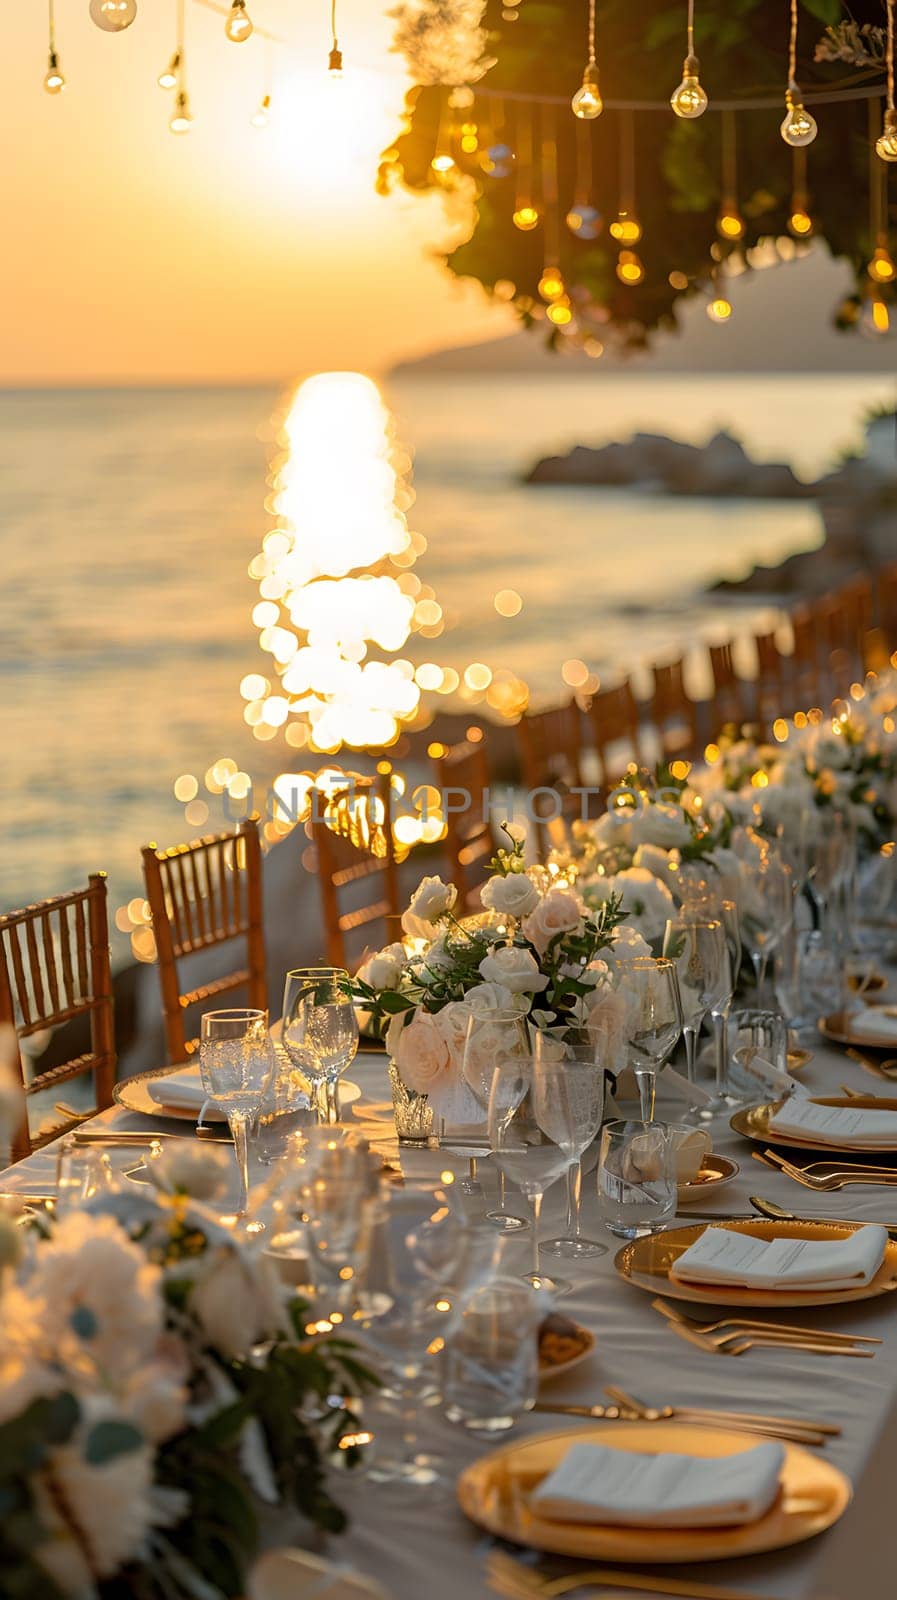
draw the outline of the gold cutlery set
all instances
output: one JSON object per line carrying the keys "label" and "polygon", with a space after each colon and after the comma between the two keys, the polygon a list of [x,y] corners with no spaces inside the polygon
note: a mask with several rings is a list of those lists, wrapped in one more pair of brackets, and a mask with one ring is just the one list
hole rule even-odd
{"label": "gold cutlery set", "polygon": [[829,1161],[810,1162],[805,1166],[799,1166],[771,1149],[766,1149],[762,1152],[752,1152],[752,1158],[767,1166],[778,1169],[805,1187],[824,1192],[839,1190],[845,1186],[869,1184],[888,1187],[897,1185],[897,1167],[878,1166]]}
{"label": "gold cutlery set", "polygon": [[820,1447],[830,1438],[840,1434],[840,1427],[822,1420],[795,1419],[783,1416],[683,1406],[650,1407],[615,1385],[607,1385],[604,1391],[612,1400],[612,1405],[581,1405],[545,1402],[535,1404],[535,1412],[603,1421],[633,1421],[650,1422],[682,1421],[712,1428],[718,1427]]}
{"label": "gold cutlery set", "polygon": [[845,1334],[782,1323],[774,1323],[742,1317],[700,1322],[687,1316],[678,1308],[659,1298],[655,1298],[651,1305],[667,1319],[672,1330],[689,1343],[701,1348],[732,1356],[742,1355],[754,1347],[786,1347],[819,1354],[870,1357],[876,1352],[867,1346],[879,1345],[882,1341],[876,1337]]}
{"label": "gold cutlery set", "polygon": [[648,1595],[668,1595],[685,1597],[689,1600],[762,1600],[742,1588],[736,1589],[718,1585],[640,1573],[629,1569],[593,1568],[573,1574],[554,1578],[545,1577],[534,1568],[500,1550],[494,1550],[487,1556],[486,1573],[491,1590],[507,1600],[550,1600],[554,1597],[592,1588],[603,1591],[612,1590],[633,1592]]}

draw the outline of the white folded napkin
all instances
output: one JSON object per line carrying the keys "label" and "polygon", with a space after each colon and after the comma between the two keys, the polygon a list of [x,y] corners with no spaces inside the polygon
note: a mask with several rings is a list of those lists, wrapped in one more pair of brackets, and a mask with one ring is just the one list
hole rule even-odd
{"label": "white folded napkin", "polygon": [[810,1143],[834,1144],[845,1149],[897,1145],[897,1110],[825,1105],[809,1098],[790,1098],[769,1120],[770,1132],[786,1134]]}
{"label": "white folded napkin", "polygon": [[749,1523],[763,1516],[776,1498],[785,1453],[781,1443],[767,1442],[729,1456],[706,1458],[670,1453],[643,1454],[592,1444],[573,1445],[555,1470],[543,1480],[530,1498],[530,1510],[549,1520],[629,1526],[662,1527],[703,1527]]}
{"label": "white folded napkin", "polygon": [[208,1103],[198,1068],[187,1068],[182,1071],[146,1080],[145,1085],[150,1098],[162,1107],[168,1106],[174,1108],[195,1111],[200,1118],[216,1121],[226,1120],[224,1113],[213,1104]]}
{"label": "white folded napkin", "polygon": [[878,1036],[897,1041],[897,1016],[887,1013],[883,1008],[868,1006],[849,1015],[848,1022],[849,1032],[856,1037],[865,1038]]}
{"label": "white folded napkin", "polygon": [[806,1240],[782,1237],[768,1240],[721,1226],[709,1226],[669,1269],[676,1280],[761,1289],[832,1290],[855,1288],[869,1283],[882,1264],[888,1237],[884,1227],[868,1224],[844,1239]]}

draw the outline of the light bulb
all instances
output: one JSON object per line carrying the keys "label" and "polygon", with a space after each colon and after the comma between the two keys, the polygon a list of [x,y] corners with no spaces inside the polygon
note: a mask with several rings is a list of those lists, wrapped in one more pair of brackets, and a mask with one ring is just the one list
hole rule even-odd
{"label": "light bulb", "polygon": [[187,92],[182,89],[177,92],[175,103],[175,108],[169,123],[170,131],[175,134],[184,134],[189,131],[193,120],[190,110]]}
{"label": "light bulb", "polygon": [[670,103],[675,115],[686,120],[693,120],[703,115],[708,106],[708,96],[699,81],[698,73],[699,65],[697,58],[693,56],[687,56],[683,64],[683,80],[671,96]]}
{"label": "light bulb", "polygon": [[271,98],[269,94],[265,94],[262,98],[257,109],[250,118],[250,122],[253,127],[261,129],[266,127],[270,119],[270,114]]}
{"label": "light bulb", "polygon": [[508,176],[513,168],[514,154],[510,146],[503,143],[498,143],[489,147],[482,158],[481,164],[484,171],[488,176],[498,179]]}
{"label": "light bulb", "polygon": [[537,227],[540,221],[540,214],[538,209],[530,203],[525,203],[518,207],[512,214],[512,220],[516,228],[521,231],[531,231]]}
{"label": "light bulb", "polygon": [[576,204],[570,208],[566,216],[566,224],[569,230],[577,237],[582,239],[591,240],[597,237],[601,229],[603,220],[600,212],[594,206]]}
{"label": "light bulb", "polygon": [[546,265],[543,270],[538,286],[540,297],[549,302],[557,300],[565,295],[565,286],[559,268]]}
{"label": "light bulb", "polygon": [[565,297],[552,302],[547,308],[546,315],[553,325],[564,328],[569,326],[573,320],[573,312],[569,300]]}
{"label": "light bulb", "polygon": [[343,60],[342,53],[335,43],[329,54],[328,61],[328,72],[331,78],[338,79],[343,76]]}
{"label": "light bulb", "polygon": [[47,93],[54,95],[60,93],[66,86],[66,81],[59,67],[58,57],[55,50],[50,50],[48,58],[48,70],[44,80],[44,87]]}
{"label": "light bulb", "polygon": [[575,116],[582,120],[593,120],[599,116],[603,109],[603,101],[600,93],[597,66],[592,61],[586,65],[581,86],[572,97],[571,107]]}
{"label": "light bulb", "polygon": [[159,75],[157,79],[158,86],[165,90],[170,90],[176,87],[180,63],[180,53],[176,51],[172,57],[168,65]]}
{"label": "light bulb", "polygon": [[883,161],[890,162],[897,162],[897,110],[890,108],[885,111],[883,127],[883,131],[876,142],[876,152]]}
{"label": "light bulb", "polygon": [[610,234],[617,241],[628,246],[639,242],[642,236],[642,227],[637,218],[625,211],[621,211],[609,227]]}
{"label": "light bulb", "polygon": [[789,232],[796,238],[808,238],[813,232],[813,221],[806,207],[806,203],[802,201],[792,201],[792,210],[788,218],[787,225]]}
{"label": "light bulb", "polygon": [[867,274],[875,283],[891,283],[897,275],[897,268],[887,246],[878,246],[874,251],[873,255],[867,266]]}
{"label": "light bulb", "polygon": [[717,323],[727,322],[732,316],[733,309],[730,301],[724,295],[717,295],[707,304],[706,313],[709,319]]}
{"label": "light bulb", "polygon": [[809,145],[815,138],[818,130],[816,121],[803,105],[799,91],[788,90],[786,97],[787,113],[780,126],[781,136],[789,146],[799,148]]}
{"label": "light bulb", "polygon": [[94,24],[103,31],[118,32],[128,28],[137,17],[137,0],[89,0],[89,15]]}
{"label": "light bulb", "polygon": [[645,274],[644,266],[638,255],[632,250],[625,249],[620,251],[616,265],[616,275],[621,282],[628,286],[634,286],[639,284],[644,280]]}
{"label": "light bulb", "polygon": [[228,39],[232,42],[245,42],[251,35],[253,31],[253,24],[246,11],[245,0],[231,0],[231,8],[225,26],[225,32]]}
{"label": "light bulb", "polygon": [[455,167],[455,162],[453,157],[447,152],[437,152],[431,160],[430,165],[432,171],[439,176],[444,176],[450,173]]}
{"label": "light bulb", "polygon": [[738,212],[734,202],[724,202],[716,223],[717,232],[720,238],[727,241],[735,241],[743,239],[746,229],[744,220]]}
{"label": "light bulb", "polygon": [[888,333],[890,329],[890,317],[888,307],[884,300],[873,294],[864,304],[860,318],[861,331],[865,334],[872,337],[882,336]]}

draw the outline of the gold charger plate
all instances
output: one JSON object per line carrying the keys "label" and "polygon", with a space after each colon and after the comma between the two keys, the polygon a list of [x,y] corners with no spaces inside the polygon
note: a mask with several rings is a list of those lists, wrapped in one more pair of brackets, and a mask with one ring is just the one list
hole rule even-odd
{"label": "gold charger plate", "polygon": [[[755,1142],[799,1149],[808,1152],[825,1151],[858,1158],[864,1154],[893,1153],[897,1150],[897,1142],[845,1146],[836,1142],[812,1140],[779,1132],[770,1128],[771,1119],[785,1102],[778,1101],[741,1109],[730,1118],[730,1125],[734,1131]],[[811,1096],[814,1103],[828,1106],[860,1109],[897,1111],[897,1099],[870,1095],[857,1095],[849,1097],[843,1096]]]}
{"label": "gold charger plate", "polygon": [[[897,1241],[888,1240],[881,1267],[867,1285],[837,1290],[775,1290],[693,1283],[675,1278],[670,1270],[674,1262],[698,1239],[707,1225],[702,1223],[668,1230],[626,1243],[613,1258],[616,1271],[624,1280],[655,1295],[692,1302],[737,1307],[787,1308],[832,1305],[870,1298],[897,1290]],[[720,1222],[720,1226],[767,1241],[779,1238],[811,1240],[847,1238],[861,1226],[816,1221],[777,1222],[760,1218]]]}
{"label": "gold charger plate", "polygon": [[715,1190],[729,1182],[739,1173],[740,1168],[734,1160],[712,1152],[704,1157],[701,1168],[695,1178],[686,1183],[678,1185],[678,1200],[684,1204],[700,1199],[709,1191]]}
{"label": "gold charger plate", "polygon": [[[133,1075],[115,1084],[113,1090],[114,1100],[124,1108],[140,1115],[196,1123],[199,1109],[166,1105],[155,1100],[150,1094],[147,1086],[149,1082],[156,1081],[185,1070],[185,1062],[180,1065],[154,1069]],[[362,1090],[357,1084],[341,1079],[339,1087],[340,1109],[361,1099]],[[226,1121],[226,1117],[211,1107],[204,1118],[208,1122]]]}
{"label": "gold charger plate", "polygon": [[478,1458],[461,1473],[456,1487],[461,1508],[472,1521],[499,1537],[543,1551],[601,1561],[647,1564],[737,1559],[790,1546],[817,1536],[838,1521],[851,1500],[851,1484],[839,1470],[797,1445],[786,1443],[779,1496],[765,1516],[743,1526],[707,1528],[643,1528],[559,1522],[538,1517],[529,1507],[530,1493],[559,1463],[571,1445],[590,1442],[630,1452],[653,1453],[666,1451],[711,1458],[741,1453],[750,1446],[744,1434],[669,1421],[596,1423],[514,1442]]}
{"label": "gold charger plate", "polygon": [[[850,1014],[841,1011],[819,1019],[817,1025],[820,1033],[830,1040],[841,1044],[897,1052],[897,1037],[894,1033],[873,1035],[855,1033],[850,1027]],[[880,1007],[884,1015],[895,1014],[890,1006]]]}

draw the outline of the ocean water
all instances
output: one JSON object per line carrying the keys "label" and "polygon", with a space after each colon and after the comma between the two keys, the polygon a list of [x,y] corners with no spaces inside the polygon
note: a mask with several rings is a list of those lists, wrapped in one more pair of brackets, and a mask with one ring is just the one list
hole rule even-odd
{"label": "ocean water", "polygon": [[[227,754],[261,780],[302,763],[279,743],[258,746],[243,723],[239,679],[261,665],[250,613],[259,595],[246,570],[269,524],[264,505],[273,413],[285,396],[274,389],[35,391],[0,394],[0,710],[4,775],[0,791],[0,906],[7,908],[74,885],[99,866],[109,873],[113,907],[140,893],[139,846],[152,838],[166,844],[191,833],[171,784]],[[400,436],[413,452],[416,496],[410,521],[430,542],[416,569],[435,589],[453,626],[439,642],[419,651],[457,668],[480,658],[522,674],[543,703],[562,693],[561,662],[577,656],[604,675],[753,620],[757,612],[707,595],[708,583],[819,543],[822,531],[812,502],[685,501],[638,492],[523,487],[518,476],[534,458],[581,442],[602,443],[641,428],[701,443],[718,427],[731,427],[759,459],[787,459],[809,480],[828,468],[840,450],[861,444],[863,409],[888,395],[893,386],[876,377],[651,377],[608,374],[606,378],[415,376],[383,384]],[[499,588],[516,588],[525,603],[516,619],[498,618],[491,601]]]}

